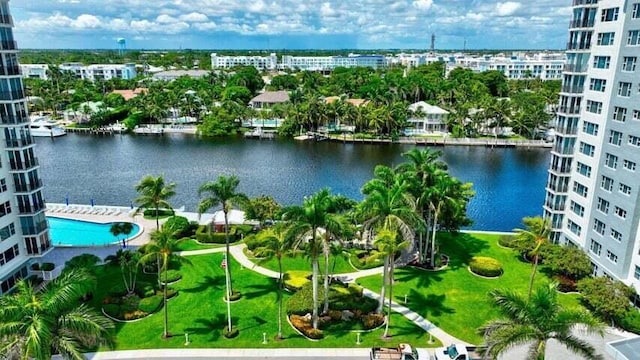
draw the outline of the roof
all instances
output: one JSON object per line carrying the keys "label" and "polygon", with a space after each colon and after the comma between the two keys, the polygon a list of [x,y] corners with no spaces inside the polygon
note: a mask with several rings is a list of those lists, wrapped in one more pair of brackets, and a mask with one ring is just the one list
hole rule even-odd
{"label": "roof", "polygon": [[[245,213],[242,211],[233,209],[228,212],[228,218],[229,224],[239,225],[245,223]],[[225,223],[224,216],[224,212],[220,210],[214,214],[213,219],[213,223],[216,225],[222,225]]]}
{"label": "roof", "polygon": [[250,103],[260,102],[265,103],[281,103],[289,101],[289,93],[286,91],[267,91],[260,94],[252,99],[251,99]]}
{"label": "roof", "polygon": [[[349,103],[357,107],[364,106],[362,105],[367,105],[369,102],[369,100],[363,99],[354,99],[348,98],[350,99],[344,99],[344,102]],[[325,102],[328,104],[334,103],[334,102],[339,100],[341,98],[337,96],[328,96],[330,97],[325,97]]]}
{"label": "roof", "polygon": [[110,93],[115,94],[119,94],[127,101],[139,95],[147,92],[147,88],[137,88],[133,90],[114,90]]}
{"label": "roof", "polygon": [[611,349],[615,352],[615,358],[618,359],[623,360],[640,359],[640,337],[635,337],[633,338],[626,339],[610,342],[606,346]]}
{"label": "roof", "polygon": [[426,114],[449,114],[449,111],[447,111],[437,106],[431,105],[423,101],[422,101],[409,105],[409,110],[414,112],[419,110]]}
{"label": "roof", "polygon": [[165,71],[162,71],[154,74],[153,77],[156,78],[167,78],[165,77],[173,78],[177,78],[183,76],[195,77],[196,78],[203,77],[210,73],[209,71],[203,70],[169,70]]}

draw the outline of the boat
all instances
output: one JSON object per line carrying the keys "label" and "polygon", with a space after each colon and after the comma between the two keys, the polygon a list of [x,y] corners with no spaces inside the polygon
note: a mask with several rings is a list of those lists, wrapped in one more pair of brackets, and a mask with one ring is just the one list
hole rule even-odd
{"label": "boat", "polygon": [[31,135],[34,137],[57,137],[61,136],[66,135],[66,131],[55,123],[51,121],[44,117],[40,117],[31,119],[30,128]]}

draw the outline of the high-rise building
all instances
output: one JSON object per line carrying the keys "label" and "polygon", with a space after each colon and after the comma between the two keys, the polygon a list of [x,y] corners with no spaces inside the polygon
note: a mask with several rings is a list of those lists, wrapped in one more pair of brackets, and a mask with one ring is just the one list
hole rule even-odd
{"label": "high-rise building", "polygon": [[29,128],[29,118],[27,113],[26,102],[17,56],[17,44],[13,37],[13,23],[9,8],[9,0],[0,0],[0,129],[0,223],[0,295],[9,291],[19,279],[28,275],[31,259],[42,255],[51,248],[47,223],[44,212],[45,206],[42,194],[42,183],[38,174],[39,164],[34,152],[34,144]]}
{"label": "high-rise building", "polygon": [[567,56],[556,123],[556,139],[552,150],[544,212],[553,227],[552,238],[554,242],[581,247],[591,257],[594,274],[616,278],[640,290],[640,169],[637,165],[640,161],[640,70],[637,65],[640,54],[640,0],[573,0],[572,18],[570,23]]}

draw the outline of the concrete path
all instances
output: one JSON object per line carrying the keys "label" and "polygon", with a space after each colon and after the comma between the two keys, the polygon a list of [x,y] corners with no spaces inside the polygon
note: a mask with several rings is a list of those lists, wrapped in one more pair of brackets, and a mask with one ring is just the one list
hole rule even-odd
{"label": "concrete path", "polygon": [[330,348],[326,349],[318,348],[297,348],[263,349],[258,348],[252,349],[184,349],[158,349],[125,351],[103,352],[92,354],[85,354],[86,358],[94,360],[139,359],[173,359],[177,358],[184,359],[290,359],[304,359],[308,360],[335,359],[339,360],[358,359],[369,359],[369,348]]}

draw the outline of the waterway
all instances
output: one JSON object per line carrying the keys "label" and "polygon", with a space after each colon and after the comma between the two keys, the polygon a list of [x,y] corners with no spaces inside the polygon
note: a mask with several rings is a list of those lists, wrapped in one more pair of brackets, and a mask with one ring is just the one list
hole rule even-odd
{"label": "waterway", "polygon": [[[186,135],[145,136],[121,135],[100,137],[86,135],[71,134],[58,138],[37,138],[36,152],[40,160],[40,175],[44,182],[44,196],[48,202],[85,204],[130,205],[136,196],[134,186],[145,175],[164,175],[165,179],[177,183],[176,196],[170,200],[175,207],[185,206],[186,210],[195,211],[198,201],[197,188],[206,181],[214,180],[220,175],[237,175],[240,179],[239,190],[250,196],[265,194],[271,195],[279,202],[286,205],[301,203],[304,197],[324,187],[358,200],[363,199],[359,188],[373,176],[373,169],[378,164],[394,166],[403,161],[401,154],[414,146],[397,144],[383,145],[349,144],[325,142],[298,142],[291,140],[247,140],[241,139],[205,140]],[[482,147],[450,146],[442,148],[444,161],[448,163],[451,174],[466,182],[473,182],[476,193],[468,209],[470,218],[474,221],[473,229],[507,231],[520,226],[521,217],[541,214],[549,155],[549,149],[493,149]]]}

